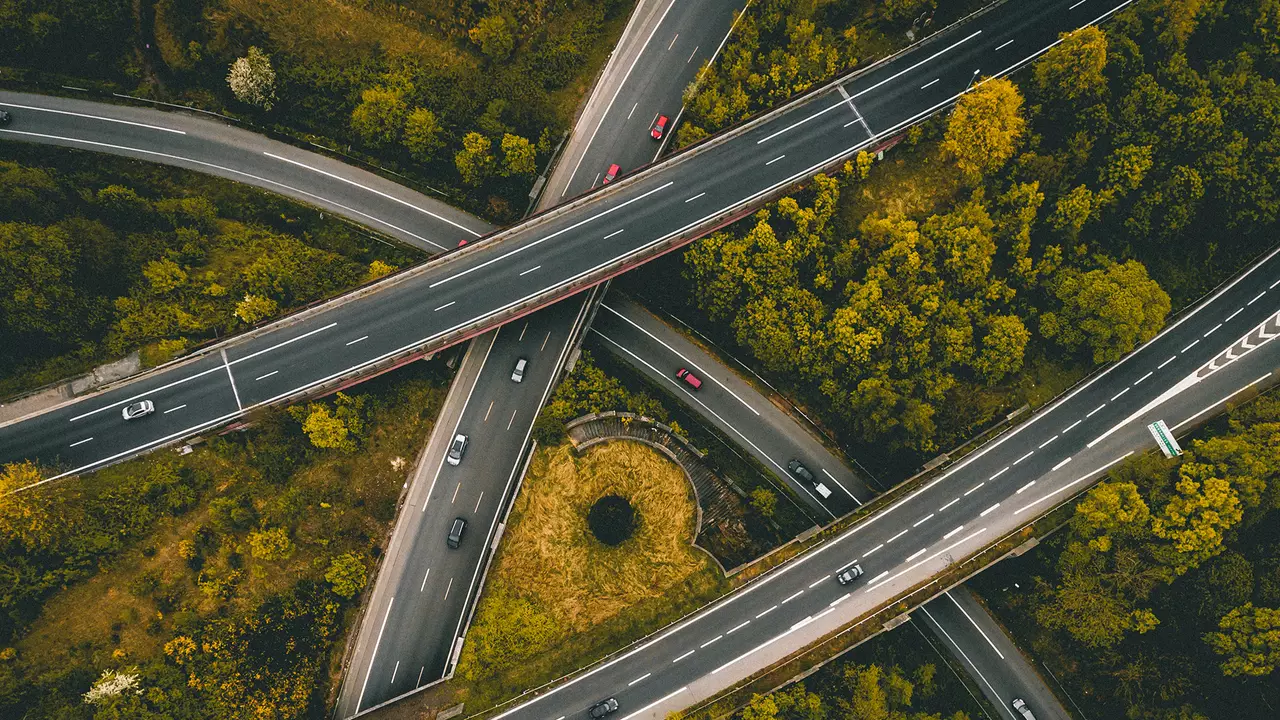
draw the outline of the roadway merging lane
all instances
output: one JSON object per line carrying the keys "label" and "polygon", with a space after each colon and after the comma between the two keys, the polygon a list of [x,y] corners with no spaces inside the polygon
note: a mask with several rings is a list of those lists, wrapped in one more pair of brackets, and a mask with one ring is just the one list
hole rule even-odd
{"label": "roadway merging lane", "polygon": [[[680,155],[500,234],[495,241],[477,243],[343,299],[293,317],[127,384],[29,419],[0,427],[0,462],[30,457],[56,469],[50,479],[81,471],[224,424],[258,406],[294,397],[299,391],[356,376],[415,352],[443,347],[559,299],[691,238],[767,199],[771,194],[947,105],[968,86],[975,68],[992,67],[994,74],[1020,65],[1057,40],[1058,33],[1105,17],[1122,5],[1033,0],[1004,4],[831,88],[770,114],[718,141]],[[118,415],[122,404],[139,395],[153,400],[162,413],[126,424]],[[35,139],[23,116],[16,116],[5,137]]]}
{"label": "roadway merging lane", "polygon": [[[944,474],[835,537],[696,614],[562,684],[495,717],[504,718],[585,718],[589,706],[612,695],[622,704],[617,720],[659,717],[711,697],[795,651],[893,602],[919,603],[944,589],[933,578],[1017,530],[1051,507],[1068,500],[1129,457],[1156,447],[1146,425],[1163,418],[1176,434],[1193,426],[1244,390],[1269,386],[1280,354],[1280,296],[1280,250],[1272,253],[1172,324],[1152,341],[989,443]],[[832,575],[856,561],[867,573],[853,585],[839,586]]]}

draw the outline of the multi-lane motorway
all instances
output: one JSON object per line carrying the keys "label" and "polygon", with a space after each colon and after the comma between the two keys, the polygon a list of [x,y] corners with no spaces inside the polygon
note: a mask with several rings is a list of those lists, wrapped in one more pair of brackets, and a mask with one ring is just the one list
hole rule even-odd
{"label": "multi-lane motorway", "polygon": [[[1117,5],[1034,0],[1000,5],[966,23],[834,87],[805,98],[694,152],[687,152],[500,234],[497,240],[478,243],[383,283],[375,290],[306,313],[126,385],[0,429],[0,461],[31,457],[56,468],[50,478],[88,469],[228,422],[261,405],[295,396],[300,390],[357,375],[400,355],[453,343],[572,293],[583,286],[691,238],[766,199],[770,194],[948,104],[970,84],[974,69],[990,68],[993,75],[1017,67],[1056,41],[1058,32],[1106,17]],[[25,110],[5,132],[5,137],[33,139],[64,115]],[[118,409],[133,397],[152,398],[160,412],[144,420],[124,423]]]}
{"label": "multi-lane motorway", "polygon": [[[482,581],[482,567],[493,552],[499,519],[506,508],[534,420],[559,372],[576,326],[588,310],[586,293],[476,338],[470,346],[410,486],[348,661],[336,713],[342,719],[407,694],[445,675],[456,660],[466,615]],[[626,171],[650,162],[659,145],[648,136],[652,115],[678,108],[682,91],[728,31],[735,3],[726,0],[678,5],[672,0],[645,0],[639,4],[574,129],[540,199],[539,211],[561,202],[561,195],[585,192],[598,182],[598,174],[580,171],[618,162]],[[468,434],[472,445],[462,464],[454,468],[442,462],[449,441],[457,433]],[[443,539],[455,516],[468,520],[468,534],[458,550],[447,550]],[[527,375],[519,385],[510,379],[517,357],[529,359]]]}
{"label": "multi-lane motorway", "polygon": [[[985,446],[946,473],[836,537],[684,621],[539,696],[508,709],[498,717],[554,719],[586,717],[586,709],[604,697],[616,697],[621,705],[617,719],[655,718],[711,697],[772,663],[910,592],[913,605],[944,589],[930,579],[1022,527],[1044,511],[1068,499],[1133,454],[1151,450],[1155,444],[1145,425],[1161,418],[1176,432],[1186,430],[1244,390],[1269,386],[1280,352],[1280,311],[1280,264],[1275,251],[1168,327],[1160,336]],[[867,574],[854,585],[842,587],[832,577],[837,571],[857,561]]]}

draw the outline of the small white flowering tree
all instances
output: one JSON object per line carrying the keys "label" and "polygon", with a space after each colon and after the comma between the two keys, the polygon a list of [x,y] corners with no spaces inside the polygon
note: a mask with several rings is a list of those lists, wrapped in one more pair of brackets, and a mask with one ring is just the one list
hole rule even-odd
{"label": "small white flowering tree", "polygon": [[88,704],[101,705],[108,699],[120,696],[126,693],[141,694],[140,677],[136,672],[136,668],[122,671],[105,670],[102,675],[83,696],[84,702]]}
{"label": "small white flowering tree", "polygon": [[259,106],[265,110],[270,110],[276,98],[275,91],[276,76],[271,66],[269,56],[255,46],[251,46],[246,57],[237,58],[232,64],[227,80],[237,99],[248,104]]}

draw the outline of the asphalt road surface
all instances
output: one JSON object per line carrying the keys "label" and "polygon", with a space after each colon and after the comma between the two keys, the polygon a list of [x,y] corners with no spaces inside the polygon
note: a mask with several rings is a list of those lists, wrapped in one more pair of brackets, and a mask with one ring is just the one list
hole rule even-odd
{"label": "asphalt road surface", "polygon": [[0,104],[14,116],[10,125],[0,129],[0,139],[50,144],[126,156],[149,162],[172,165],[249,184],[328,210],[432,253],[453,248],[460,239],[475,239],[492,229],[469,214],[445,204],[443,196],[429,197],[369,172],[235,126],[226,121],[191,114],[164,112],[130,106],[0,90]]}
{"label": "asphalt road surface", "polygon": [[[591,333],[623,360],[679,398],[695,412],[744,449],[789,486],[807,506],[811,515],[824,525],[854,509],[874,494],[849,468],[808,431],[732,371],[641,306],[614,292],[606,297],[592,324]],[[799,459],[829,492],[825,498],[814,486],[801,481],[787,469],[789,461]],[[703,383],[696,391],[674,375],[682,367],[691,370]]]}
{"label": "asphalt road surface", "polygon": [[[1117,5],[1032,0],[1002,5],[829,89],[764,117],[724,139],[678,156],[500,234],[494,241],[476,243],[362,292],[235,339],[211,352],[43,414],[0,427],[0,462],[30,457],[53,469],[47,480],[73,474],[228,423],[259,406],[293,397],[301,390],[349,379],[415,352],[447,346],[550,303],[684,241],[765,200],[769,195],[951,103],[985,65],[995,75],[1020,65],[1056,41],[1058,33],[1107,16]],[[3,133],[5,138],[49,141],[49,125],[87,122],[84,132],[102,138],[118,132],[145,132],[163,145],[172,133],[25,109]],[[119,418],[121,405],[141,396],[156,402],[158,414],[128,423]]]}
{"label": "asphalt road surface", "polygon": [[[896,601],[916,605],[944,589],[934,577],[950,568],[969,572],[966,560],[1001,538],[1011,536],[1041,513],[1081,492],[1108,470],[1137,453],[1152,451],[1157,446],[1146,425],[1162,418],[1175,433],[1187,431],[1243,391],[1270,386],[1280,354],[1280,289],[1278,249],[1179,319],[1149,343],[979,449],[945,473],[837,536],[687,619],[546,692],[495,716],[501,718],[585,718],[592,703],[615,696],[622,707],[614,719],[656,718],[711,697],[795,651]],[[866,572],[853,586],[838,585],[833,574],[857,562]]]}
{"label": "asphalt road surface", "polygon": [[956,587],[912,613],[913,620],[923,622],[937,635],[947,649],[967,669],[991,703],[1001,710],[1000,720],[1023,720],[1012,707],[1013,699],[1022,699],[1038,720],[1072,720],[1071,716],[1060,703],[1033,666],[986,610],[965,587]]}
{"label": "asphalt road surface", "polygon": [[[336,714],[343,719],[410,693],[450,672],[460,650],[459,639],[474,598],[481,591],[482,569],[498,541],[496,526],[511,498],[512,481],[521,469],[532,424],[559,374],[575,325],[586,312],[586,293],[476,338],[470,346],[431,437],[394,530],[387,560],[382,563],[346,672]],[[707,33],[727,34],[734,4],[721,1],[675,6],[674,0],[646,0],[637,6],[547,184],[580,193],[592,187],[585,172],[572,182],[578,163],[620,162],[644,164],[659,147],[635,113],[680,103],[681,92],[716,45],[701,42]],[[442,463],[449,441],[459,432],[469,435],[471,445],[463,464],[453,468]],[[468,536],[460,549],[450,552],[443,542],[449,526],[458,515],[468,520]],[[518,356],[531,360],[524,382],[512,383],[511,372]],[[539,211],[558,203],[561,193],[543,191]],[[694,44],[680,44],[680,35]],[[665,45],[657,39],[672,36]]]}

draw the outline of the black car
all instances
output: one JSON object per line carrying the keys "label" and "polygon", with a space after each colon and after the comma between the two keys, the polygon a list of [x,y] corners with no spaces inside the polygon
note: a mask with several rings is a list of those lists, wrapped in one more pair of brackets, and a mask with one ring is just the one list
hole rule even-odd
{"label": "black car", "polygon": [[816,480],[813,474],[798,460],[792,459],[788,464],[788,469],[798,478],[810,484],[814,484]]}
{"label": "black car", "polygon": [[611,697],[592,706],[589,711],[589,716],[594,719],[602,718],[618,710],[619,706],[617,699]]}
{"label": "black car", "polygon": [[452,524],[446,542],[448,547],[454,549],[459,548],[461,540],[463,536],[467,522],[464,518],[456,517]]}

